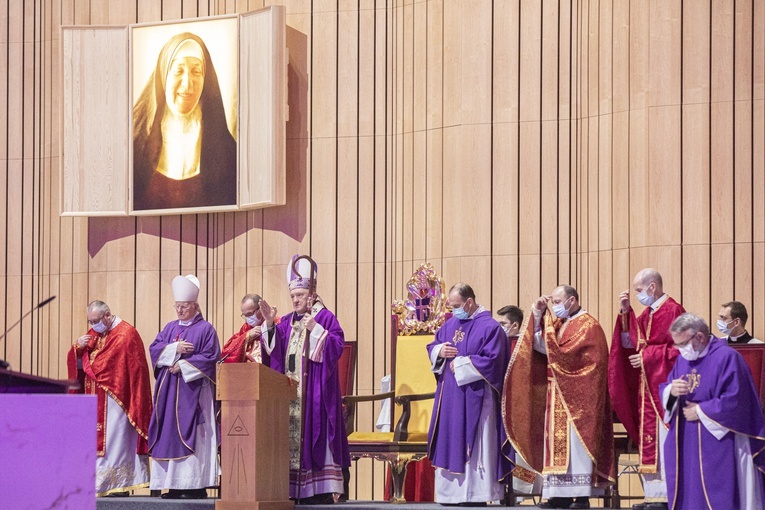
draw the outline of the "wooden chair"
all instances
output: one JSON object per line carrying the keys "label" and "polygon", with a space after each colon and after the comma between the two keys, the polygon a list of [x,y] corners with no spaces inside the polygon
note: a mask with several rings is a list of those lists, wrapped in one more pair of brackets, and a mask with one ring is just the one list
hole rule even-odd
{"label": "wooden chair", "polygon": [[[338,372],[341,398],[353,394],[357,360],[357,342],[346,340],[338,364]],[[342,502],[347,501],[349,493],[350,469],[343,468],[343,479],[344,493],[338,496],[338,501]],[[342,407],[344,422],[348,424],[348,412],[347,405],[343,402]]]}
{"label": "wooden chair", "polygon": [[622,502],[631,500],[644,499],[644,495],[621,494],[619,487],[619,478],[625,475],[637,475],[641,486],[643,485],[643,480],[639,473],[638,469],[639,461],[621,457],[624,456],[634,455],[638,453],[637,445],[630,439],[626,431],[614,412],[613,416],[614,422],[614,446],[615,464],[617,467],[617,476],[615,484],[606,490],[606,494],[604,497],[604,508],[616,509],[621,508]]}
{"label": "wooden chair", "polygon": [[736,349],[742,356],[751,370],[755,387],[760,398],[761,406],[765,408],[765,344],[755,344],[735,345],[731,346]]}
{"label": "wooden chair", "polygon": [[341,396],[353,395],[357,360],[357,342],[346,340],[341,356],[338,362],[338,371]]}
{"label": "wooden chair", "polygon": [[[393,492],[391,503],[405,503],[403,492],[408,463],[427,456],[427,434],[431,414],[436,383],[427,354],[426,345],[433,340],[434,335],[430,334],[406,336],[398,335],[397,319],[394,315],[392,323],[391,361],[392,365],[391,387],[394,391],[365,396],[347,396],[342,400],[348,411],[346,425],[349,433],[348,437],[349,447],[352,459],[369,458],[385,461],[391,469]],[[396,423],[394,432],[361,432],[354,429],[356,407],[359,403],[381,401],[391,397],[395,404],[391,410],[392,418],[391,423]]]}

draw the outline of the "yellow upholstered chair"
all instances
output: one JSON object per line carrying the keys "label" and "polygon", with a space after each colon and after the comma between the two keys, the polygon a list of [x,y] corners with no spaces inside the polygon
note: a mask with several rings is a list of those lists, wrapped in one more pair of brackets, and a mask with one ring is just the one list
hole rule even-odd
{"label": "yellow upholstered chair", "polygon": [[[391,386],[394,391],[367,396],[350,396],[343,399],[348,411],[347,431],[349,431],[348,440],[352,459],[371,458],[384,461],[390,466],[393,486],[393,493],[391,501],[395,503],[404,502],[403,491],[407,465],[411,461],[421,459],[427,455],[427,435],[431,414],[436,383],[425,346],[433,340],[434,334],[423,334],[406,336],[398,335],[395,315],[392,330],[391,354],[392,366]],[[395,403],[391,411],[392,417],[391,423],[396,423],[394,432],[362,432],[353,430],[356,405],[362,402],[380,401],[392,397]]]}

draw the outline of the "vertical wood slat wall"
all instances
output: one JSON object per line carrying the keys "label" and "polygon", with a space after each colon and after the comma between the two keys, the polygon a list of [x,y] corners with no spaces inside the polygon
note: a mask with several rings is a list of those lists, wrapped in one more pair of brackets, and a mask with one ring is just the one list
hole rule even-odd
{"label": "vertical wood slat wall", "polygon": [[[60,145],[60,26],[72,24],[124,24],[243,12],[270,4],[261,0],[54,0],[1,0],[0,21],[0,174],[0,294],[0,326],[7,328],[47,295],[59,296],[50,306],[29,316],[0,342],[0,356],[22,372],[65,378],[64,356],[71,342],[85,330],[84,307],[91,299],[105,299],[116,313],[136,325],[148,345],[164,323],[173,318],[169,282],[177,273],[197,273],[202,283],[203,311],[224,340],[240,325],[238,301],[245,292],[259,292],[285,312],[290,308],[284,281],[284,264],[295,253],[311,253],[320,263],[319,292],[340,319],[348,338],[359,340],[357,392],[374,392],[390,366],[387,326],[390,300],[403,297],[404,283],[418,263],[431,260],[449,285],[461,279],[474,285],[480,302],[493,311],[507,303],[527,304],[560,282],[578,286],[584,304],[610,331],[619,295],[640,267],[654,266],[664,274],[666,291],[709,320],[714,318],[721,302],[736,298],[750,307],[750,332],[765,338],[765,50],[765,0],[664,0],[607,2],[595,0],[287,0],[289,62],[288,205],[259,211],[164,217],[67,219],[58,216]],[[367,460],[357,466],[352,496],[381,498],[383,469]],[[377,410],[366,409],[359,417],[361,427],[371,430]]]}

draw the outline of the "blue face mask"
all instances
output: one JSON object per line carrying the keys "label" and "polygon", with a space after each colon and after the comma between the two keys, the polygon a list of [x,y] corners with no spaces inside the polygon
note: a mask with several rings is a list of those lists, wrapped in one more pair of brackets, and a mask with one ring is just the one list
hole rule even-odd
{"label": "blue face mask", "polygon": [[565,306],[566,300],[562,303],[554,304],[552,308],[553,313],[559,318],[564,319],[569,318],[569,309]]}
{"label": "blue face mask", "polygon": [[245,317],[245,319],[246,323],[252,327],[254,327],[258,326],[261,322],[258,317],[257,314],[253,314],[253,315]]}
{"label": "blue face mask", "polygon": [[468,312],[464,310],[464,305],[463,307],[455,308],[453,309],[452,313],[454,317],[460,320],[465,320],[469,318],[469,316]]}

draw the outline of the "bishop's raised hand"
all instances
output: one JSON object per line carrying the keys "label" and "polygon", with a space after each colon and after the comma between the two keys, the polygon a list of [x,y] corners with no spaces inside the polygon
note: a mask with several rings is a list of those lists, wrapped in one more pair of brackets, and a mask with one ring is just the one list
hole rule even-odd
{"label": "bishop's raised hand", "polygon": [[277,314],[276,308],[269,305],[265,299],[261,299],[259,304],[261,313],[266,323],[268,328],[271,328],[274,324],[275,319]]}

